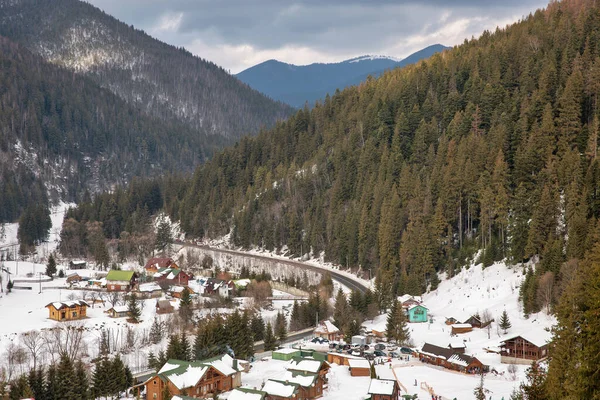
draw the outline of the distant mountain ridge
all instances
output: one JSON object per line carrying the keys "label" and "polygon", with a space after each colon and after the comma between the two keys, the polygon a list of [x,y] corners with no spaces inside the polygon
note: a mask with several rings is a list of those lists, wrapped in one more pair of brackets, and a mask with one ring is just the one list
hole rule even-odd
{"label": "distant mountain ridge", "polygon": [[392,57],[379,55],[366,55],[357,57],[337,63],[315,63],[304,66],[299,66],[282,62],[277,60],[269,60],[238,73],[236,76],[251,87],[275,99],[299,108],[303,106],[307,101],[312,105],[316,100],[324,98],[327,93],[332,94],[339,89],[358,84],[366,79],[369,75],[378,76],[386,70],[405,66],[419,61],[448,48],[439,44],[435,44],[412,54],[401,60]]}
{"label": "distant mountain ridge", "polygon": [[260,128],[272,126],[276,121],[287,118],[293,111],[289,106],[273,101],[257,91],[241,83],[222,68],[210,62],[195,56],[183,49],[166,44],[120,21],[89,4],[78,0],[0,0],[0,34],[25,46],[48,61],[87,76],[147,114],[165,120],[177,120],[202,133],[221,135],[233,141],[246,134],[256,133]]}

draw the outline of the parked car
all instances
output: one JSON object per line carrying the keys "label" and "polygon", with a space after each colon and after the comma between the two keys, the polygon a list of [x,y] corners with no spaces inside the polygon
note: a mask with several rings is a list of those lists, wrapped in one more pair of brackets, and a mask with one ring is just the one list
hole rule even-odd
{"label": "parked car", "polygon": [[362,348],[362,350],[369,350],[371,349],[369,345],[363,345]]}
{"label": "parked car", "polygon": [[375,355],[372,353],[364,353],[363,357],[368,360],[373,360],[375,359]]}
{"label": "parked car", "polygon": [[361,356],[361,352],[357,350],[352,350],[351,349],[350,354],[356,356]]}
{"label": "parked car", "polygon": [[386,349],[386,348],[385,344],[382,343],[378,343],[374,345],[374,349],[377,350],[378,350],[382,351]]}
{"label": "parked car", "polygon": [[399,348],[394,344],[389,344],[389,342],[386,346],[386,349],[389,351],[395,351]]}
{"label": "parked car", "polygon": [[394,358],[398,358],[400,357],[400,353],[396,352],[397,351],[392,351],[388,353],[388,356]]}
{"label": "parked car", "polygon": [[374,353],[375,356],[380,357],[387,357],[387,354],[384,352],[380,350],[375,350]]}
{"label": "parked car", "polygon": [[401,347],[400,350],[401,353],[406,354],[411,354],[413,353],[412,349],[405,347]]}

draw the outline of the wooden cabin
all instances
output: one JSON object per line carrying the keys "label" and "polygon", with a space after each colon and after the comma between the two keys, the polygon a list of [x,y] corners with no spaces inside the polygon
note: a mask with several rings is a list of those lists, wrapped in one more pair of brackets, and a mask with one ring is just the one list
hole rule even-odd
{"label": "wooden cabin", "polygon": [[73,260],[69,262],[69,269],[72,270],[77,270],[84,269],[88,266],[87,265],[86,261],[80,260]]}
{"label": "wooden cabin", "polygon": [[451,334],[454,335],[466,333],[471,332],[473,329],[472,325],[468,324],[454,324],[452,325],[451,326]]}
{"label": "wooden cabin", "polygon": [[211,397],[215,393],[225,392],[241,386],[241,373],[237,365],[237,361],[228,355],[223,355],[206,360],[190,362],[178,360],[170,360],[152,377],[145,383],[146,389],[146,399],[164,400],[163,396],[167,390],[172,395],[182,395],[183,393],[194,398],[202,398]]}
{"label": "wooden cabin", "polygon": [[170,301],[166,300],[162,299],[164,300],[157,300],[156,307],[156,313],[159,314],[163,314],[170,313],[174,312],[174,308]]}
{"label": "wooden cabin", "polygon": [[53,320],[60,321],[66,321],[77,320],[82,319],[87,317],[87,309],[89,305],[86,301],[80,300],[74,300],[76,301],[54,302],[49,304],[45,307],[49,309],[49,318]]}
{"label": "wooden cabin", "polygon": [[397,380],[379,379],[371,379],[369,386],[368,393],[371,397],[371,400],[396,400],[400,399],[399,394],[400,389]]}
{"label": "wooden cabin", "polygon": [[71,284],[76,283],[81,281],[82,279],[80,275],[76,273],[74,273],[67,275],[66,282],[66,283]]}
{"label": "wooden cabin", "polygon": [[110,309],[106,311],[112,319],[113,318],[120,318],[127,317],[128,315],[128,306],[122,306],[114,306],[110,308]]}
{"label": "wooden cabin", "polygon": [[266,392],[266,399],[271,400],[280,400],[295,399],[299,399],[300,392],[300,388],[298,384],[279,380],[269,379],[263,384],[261,391]]}
{"label": "wooden cabin", "polygon": [[344,366],[349,366],[349,360],[354,359],[362,359],[362,357],[354,356],[349,354],[343,353],[329,352],[327,355],[327,359],[328,363],[332,364],[332,363]]}
{"label": "wooden cabin", "polygon": [[364,359],[349,359],[348,362],[351,376],[370,376],[371,370],[371,365],[368,360],[363,358]]}
{"label": "wooden cabin", "polygon": [[192,275],[185,272],[178,268],[160,268],[153,276],[155,281],[164,287],[171,285],[186,286],[190,283],[188,282],[193,279]]}
{"label": "wooden cabin", "polygon": [[137,281],[137,275],[134,271],[118,270],[110,270],[106,277],[106,283],[107,291],[128,291],[132,289],[135,285]]}
{"label": "wooden cabin", "polygon": [[522,335],[517,335],[504,340],[500,344],[501,363],[531,364],[532,361],[538,361],[544,359],[548,356],[548,344],[544,338],[534,338],[528,337],[526,338]]}
{"label": "wooden cabin", "polygon": [[181,298],[184,290],[187,288],[190,294],[191,295],[196,293],[189,287],[179,286],[171,286],[168,291],[174,298]]}
{"label": "wooden cabin", "polygon": [[246,388],[235,388],[229,395],[227,399],[230,400],[267,400],[267,393],[263,391],[254,389]]}

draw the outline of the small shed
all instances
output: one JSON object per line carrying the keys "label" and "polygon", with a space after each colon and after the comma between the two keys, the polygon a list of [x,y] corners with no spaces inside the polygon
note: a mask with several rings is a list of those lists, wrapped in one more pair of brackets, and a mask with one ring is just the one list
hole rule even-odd
{"label": "small shed", "polygon": [[332,323],[328,320],[324,320],[315,328],[314,333],[316,337],[320,337],[332,341],[338,340],[342,335],[339,329]]}
{"label": "small shed", "polygon": [[458,323],[460,321],[453,317],[446,317],[445,324],[448,325],[452,325]]}
{"label": "small shed", "polygon": [[414,323],[427,322],[428,320],[428,315],[427,317],[428,310],[427,308],[420,304],[416,305],[414,305],[408,308],[407,312],[408,314],[408,318],[409,322]]}
{"label": "small shed", "polygon": [[363,358],[364,359],[349,359],[348,362],[351,376],[370,376],[371,369],[370,371],[371,366],[369,361]]}
{"label": "small shed", "polygon": [[351,339],[351,344],[365,345],[366,343],[366,337],[361,335],[353,335]]}
{"label": "small shed", "polygon": [[123,305],[119,306],[114,306],[110,308],[107,312],[111,318],[118,318],[127,317],[128,315],[128,307]]}
{"label": "small shed", "polygon": [[70,284],[79,282],[82,280],[81,276],[77,273],[72,273],[68,275],[67,274],[66,283]]}
{"label": "small shed", "polygon": [[301,355],[301,351],[296,349],[288,348],[281,348],[283,349],[279,349],[272,352],[272,358],[276,360],[290,361],[293,357],[300,357]]}
{"label": "small shed", "polygon": [[455,324],[451,326],[451,334],[455,335],[460,334],[471,332],[473,328],[471,324],[466,323],[464,324]]}
{"label": "small shed", "polygon": [[169,300],[161,299],[163,300],[157,300],[156,307],[156,313],[158,314],[162,314],[171,313],[175,310],[174,309],[173,305],[171,304]]}
{"label": "small shed", "polygon": [[87,265],[86,261],[80,260],[73,260],[69,262],[69,269],[74,270],[86,269]]}
{"label": "small shed", "polygon": [[463,341],[459,341],[457,340],[450,343],[449,342],[448,348],[452,350],[456,353],[464,354],[466,349],[466,345]]}

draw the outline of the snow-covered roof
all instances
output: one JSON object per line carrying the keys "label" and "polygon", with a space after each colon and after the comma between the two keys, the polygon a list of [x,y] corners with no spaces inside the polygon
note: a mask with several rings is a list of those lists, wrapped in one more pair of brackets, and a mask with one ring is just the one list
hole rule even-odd
{"label": "snow-covered roof", "polygon": [[452,327],[455,328],[472,328],[472,325],[470,324],[466,324],[462,323],[464,324],[453,324]]}
{"label": "snow-covered roof", "polygon": [[168,376],[169,381],[176,387],[180,390],[190,387],[195,386],[205,374],[209,367],[202,365],[194,366],[189,364],[184,370],[180,372],[179,369],[171,370]]}
{"label": "snow-covered roof", "polygon": [[225,375],[231,375],[237,372],[233,367],[234,359],[225,353],[224,355],[201,361],[188,362],[179,360],[168,360],[159,371],[158,374],[169,380],[179,389],[184,389],[196,385],[204,375],[208,369],[212,367]]}
{"label": "snow-covered roof", "polygon": [[185,287],[181,286],[171,286],[169,290],[174,293],[182,293],[184,291]]}
{"label": "snow-covered roof", "polygon": [[551,338],[551,334],[546,331],[541,331],[534,334],[529,333],[524,335],[522,334],[512,336],[505,339],[500,342],[501,344],[506,342],[506,341],[514,339],[520,337],[538,347],[541,347],[548,344]]}
{"label": "snow-covered roof", "polygon": [[426,310],[429,310],[424,305],[420,304],[414,304],[416,305],[409,306],[408,309],[409,311],[415,308],[422,308]]}
{"label": "snow-covered roof", "polygon": [[227,399],[228,400],[261,400],[265,398],[266,392],[262,391],[255,390],[243,388],[237,388],[232,391]]}
{"label": "snow-covered roof", "polygon": [[368,360],[364,359],[348,359],[348,363],[350,368],[370,368],[370,364]]}
{"label": "snow-covered roof", "polygon": [[321,322],[318,327],[315,328],[315,333],[319,333],[330,334],[339,332],[339,329],[332,323],[328,320],[324,320],[326,321]]}
{"label": "snow-covered roof", "polygon": [[160,291],[162,290],[160,286],[155,282],[150,282],[148,283],[144,283],[139,285],[139,292],[147,292]]}
{"label": "snow-covered roof", "polygon": [[118,313],[128,312],[128,306],[120,305],[122,306],[115,306],[108,310],[108,311],[113,310]]}
{"label": "snow-covered roof", "polygon": [[298,352],[301,351],[296,349],[290,348],[283,348],[273,351],[274,353],[285,354],[289,354]]}
{"label": "snow-covered roof", "polygon": [[62,308],[72,308],[72,307],[85,305],[85,306],[89,307],[89,305],[86,301],[82,300],[75,300],[71,301],[57,302],[49,303],[46,307],[52,306],[51,305],[56,309],[58,310]]}
{"label": "snow-covered roof", "polygon": [[402,303],[406,302],[410,300],[415,301],[419,303],[422,303],[422,297],[420,296],[414,296],[407,294],[400,296],[397,298],[398,302]]}
{"label": "snow-covered roof", "polygon": [[215,359],[211,359],[203,362],[207,365],[210,365],[225,375],[231,375],[237,372],[233,367],[234,359],[227,354],[225,354],[220,357]]}
{"label": "snow-covered roof", "polygon": [[297,384],[303,387],[308,387],[312,386],[315,382],[317,378],[317,374],[306,374],[298,372],[299,373],[295,373],[291,371],[286,371],[286,372],[281,380],[288,382]]}
{"label": "snow-covered roof", "polygon": [[310,372],[314,373],[318,372],[322,364],[322,361],[313,360],[302,358],[297,358],[291,360],[286,368],[290,370]]}
{"label": "snow-covered roof", "polygon": [[395,386],[395,381],[391,380],[372,379],[369,388],[368,393],[370,394],[393,395],[394,390]]}
{"label": "snow-covered roof", "polygon": [[466,348],[466,344],[462,341],[451,341],[448,347],[452,349],[462,349]]}
{"label": "snow-covered roof", "polygon": [[469,366],[468,365],[468,362],[461,357],[460,356],[459,354],[453,354],[449,359],[448,357],[448,362],[465,367]]}
{"label": "snow-covered roof", "polygon": [[274,380],[267,380],[263,386],[262,390],[272,396],[289,397],[293,396],[297,391],[298,385],[291,383],[287,383]]}
{"label": "snow-covered roof", "polygon": [[249,283],[250,285],[251,280],[249,279],[241,279],[234,281],[234,283],[237,287],[241,288],[246,287]]}

